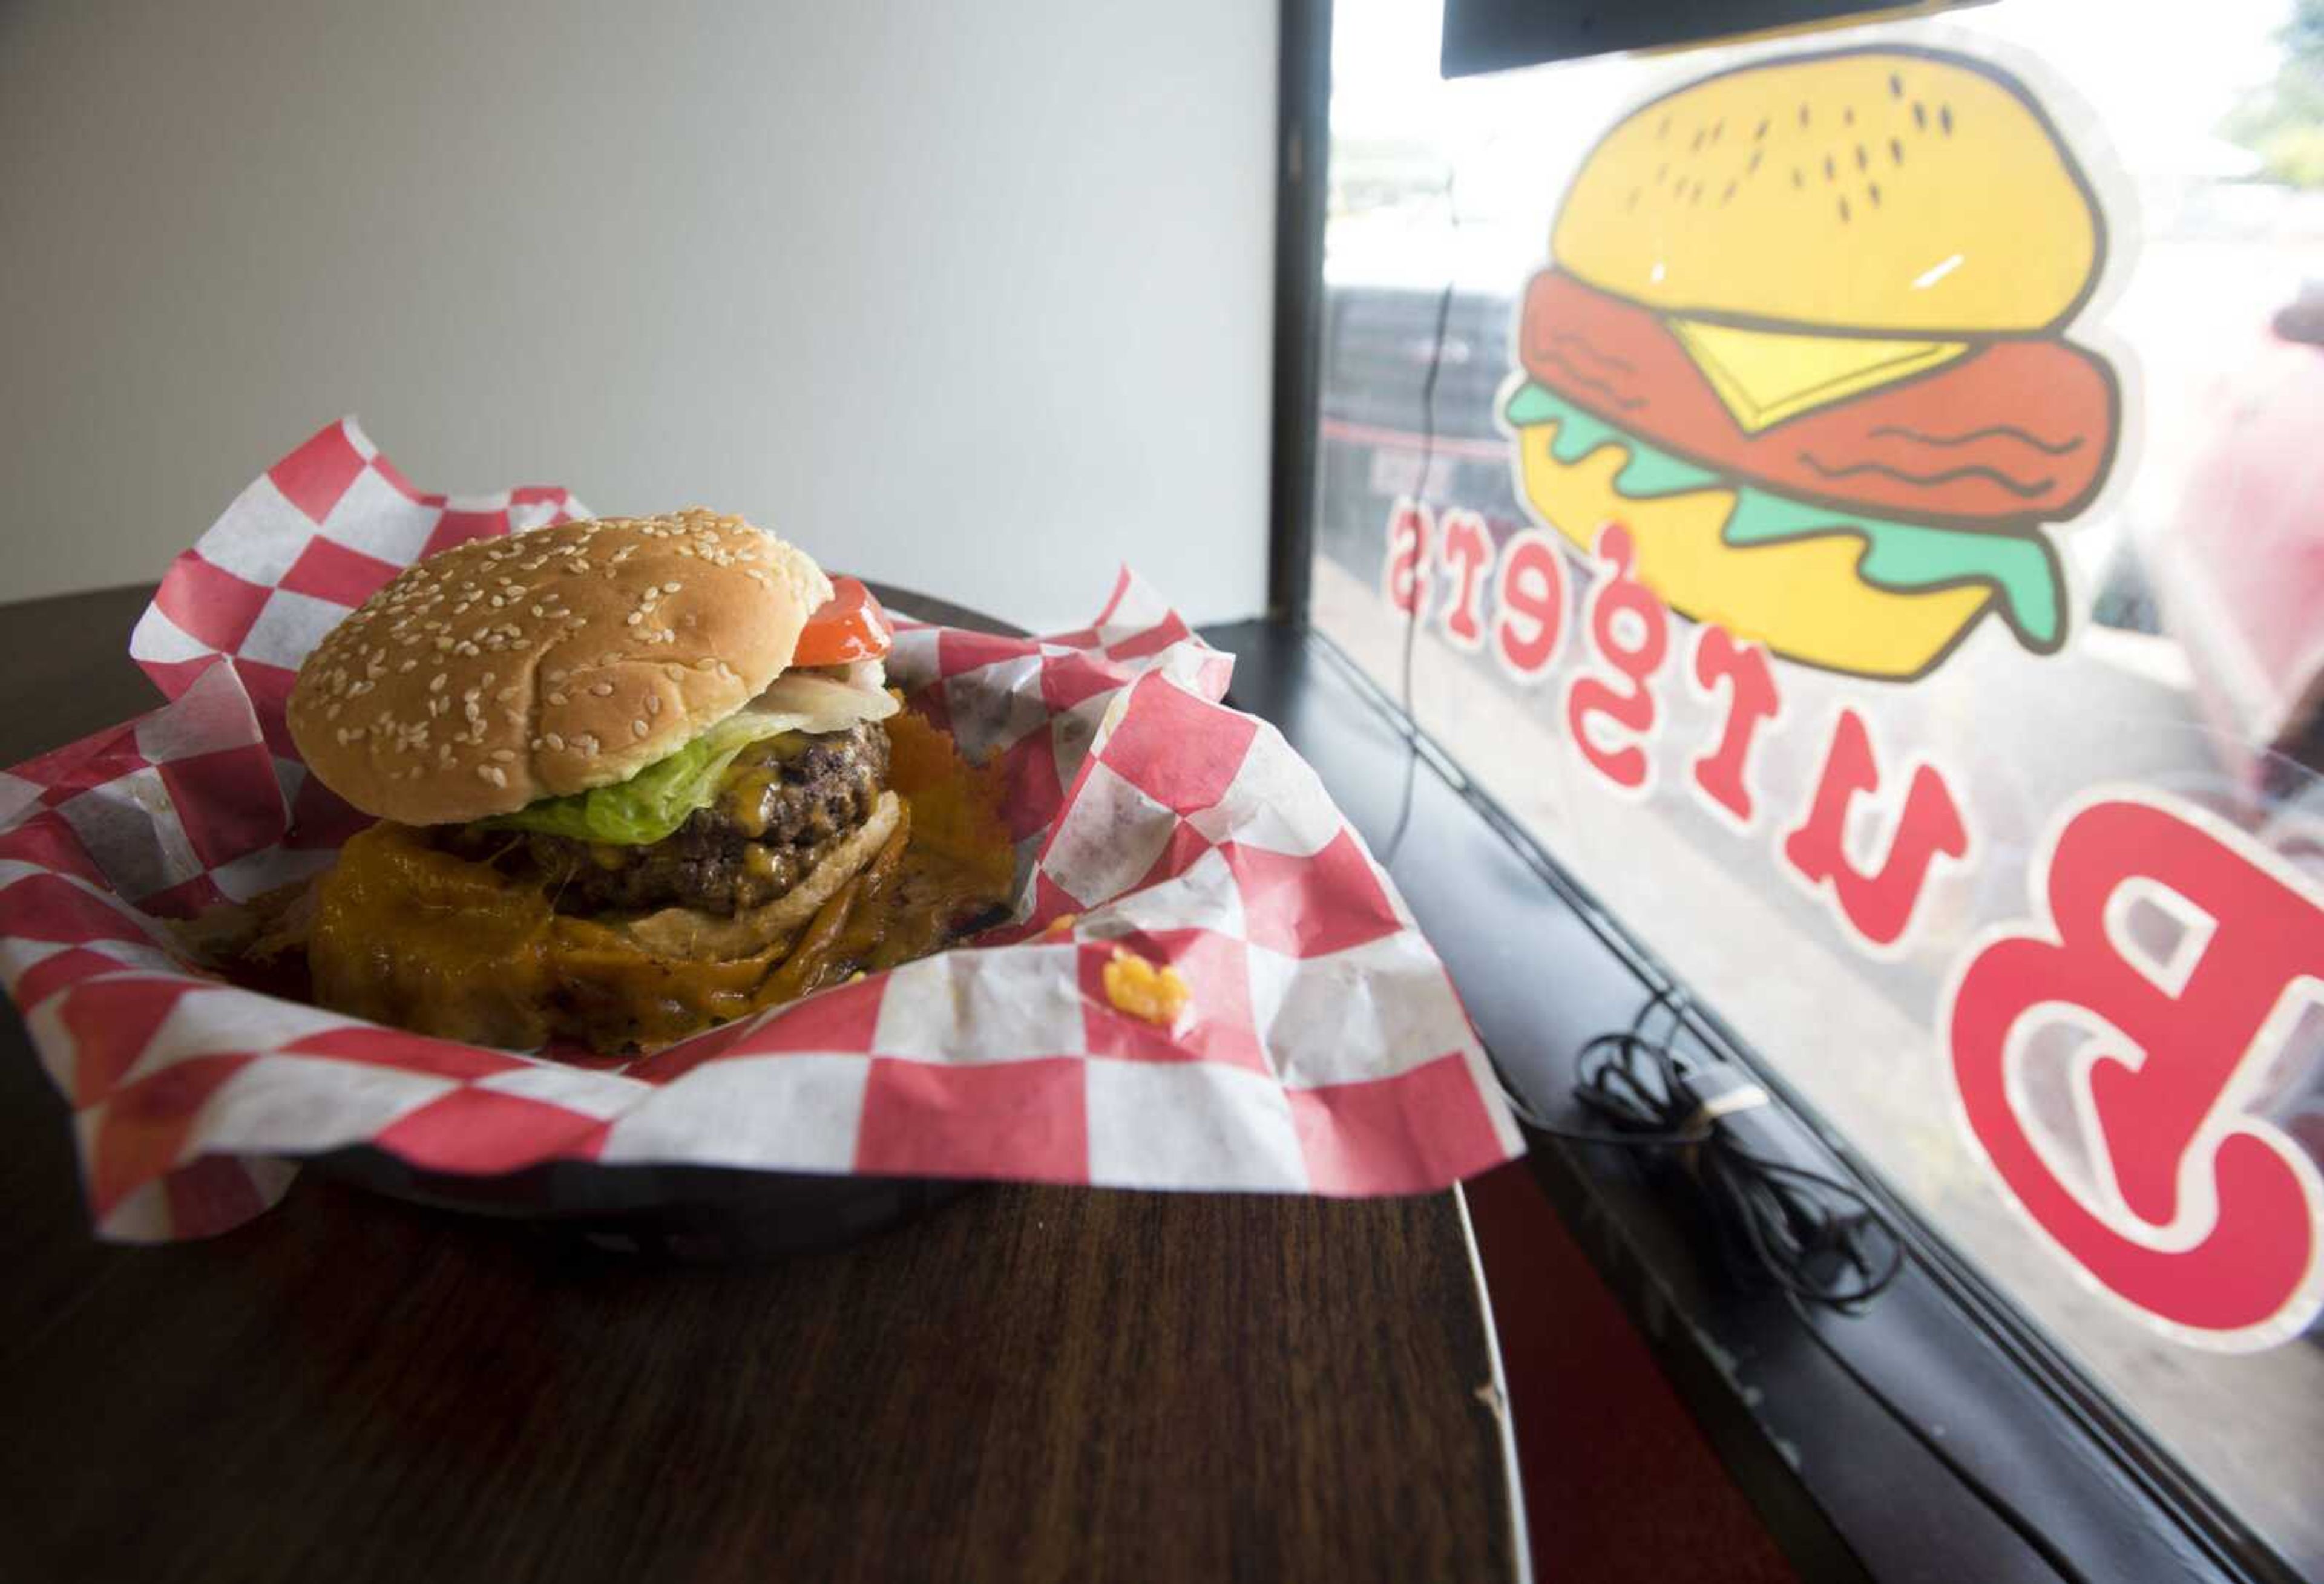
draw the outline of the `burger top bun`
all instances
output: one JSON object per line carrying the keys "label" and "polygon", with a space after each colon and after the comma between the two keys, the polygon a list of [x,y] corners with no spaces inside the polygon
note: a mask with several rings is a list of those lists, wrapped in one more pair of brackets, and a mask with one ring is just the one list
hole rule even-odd
{"label": "burger top bun", "polygon": [[2041,332],[2069,318],[2089,290],[2099,245],[2099,220],[2086,180],[2041,110],[1993,69],[1956,56],[1878,49],[1796,58],[1735,69],[1646,104],[1602,138],[1570,186],[1551,239],[1556,262],[1589,284],[1656,309],[1806,327],[1978,336]]}
{"label": "burger top bun", "polygon": [[463,822],[514,811],[537,799],[620,782],[739,710],[786,668],[807,617],[831,596],[831,584],[806,554],[742,520],[697,509],[669,516],[571,522],[456,547],[405,569],[327,636],[302,666],[288,703],[288,725],[301,756],[330,789],[367,813],[411,824]]}

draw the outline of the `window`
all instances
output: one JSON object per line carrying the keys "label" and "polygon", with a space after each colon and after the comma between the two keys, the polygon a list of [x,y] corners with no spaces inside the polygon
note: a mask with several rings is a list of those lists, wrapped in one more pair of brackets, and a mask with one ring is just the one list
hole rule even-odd
{"label": "window", "polygon": [[1986,1275],[2302,1573],[2324,1579],[2324,1511],[2313,1500],[2312,1453],[2324,1443],[2324,23],[2309,0],[2126,9],[2098,0],[2011,0],[1946,17],[1440,81],[1434,14],[1376,0],[1337,5],[1311,622],[1391,692],[1409,671],[1414,717]]}

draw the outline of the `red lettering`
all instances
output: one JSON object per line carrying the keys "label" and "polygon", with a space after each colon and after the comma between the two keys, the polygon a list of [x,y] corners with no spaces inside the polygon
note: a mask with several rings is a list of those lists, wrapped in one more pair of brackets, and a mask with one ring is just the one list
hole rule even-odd
{"label": "red lettering", "polygon": [[1505,670],[1520,683],[1538,680],[1554,658],[1562,644],[1567,598],[1563,558],[1548,534],[1530,528],[1513,537],[1501,556],[1497,583],[1493,649]]}
{"label": "red lettering", "polygon": [[1387,524],[1388,551],[1384,572],[1384,594],[1391,608],[1419,620],[1425,617],[1428,594],[1427,559],[1433,534],[1433,520],[1427,505],[1401,498],[1391,510]]}
{"label": "red lettering", "polygon": [[1696,786],[1739,824],[1748,827],[1757,812],[1748,773],[1758,728],[1779,714],[1782,701],[1765,648],[1757,643],[1737,643],[1722,627],[1709,623],[1698,629],[1692,659],[1693,677],[1705,695],[1715,697],[1722,681],[1728,686],[1728,710],[1721,736],[1715,751],[1695,761],[1692,770]]}
{"label": "red lettering", "polygon": [[1852,707],[1840,710],[1808,819],[1783,843],[1783,857],[1813,890],[1828,887],[1844,920],[1874,947],[1892,947],[1906,934],[1936,856],[1966,857],[1969,838],[1945,777],[1925,763],[1914,770],[1886,855],[1875,870],[1859,867],[1848,854],[1845,840],[1851,809],[1858,796],[1877,794],[1883,783],[1865,723]]}
{"label": "red lettering", "polygon": [[1494,548],[1483,516],[1469,509],[1452,509],[1439,521],[1440,563],[1453,574],[1452,594],[1443,612],[1443,629],[1448,641],[1460,649],[1472,653],[1482,647],[1484,631],[1480,607],[1486,574],[1494,559]]}
{"label": "red lettering", "polygon": [[[2200,1331],[2271,1341],[2303,1330],[2319,1309],[2318,1222],[2324,1218],[2324,1184],[2298,1147],[2249,1111],[2301,1011],[2324,999],[2324,904],[2237,833],[2132,793],[2096,802],[2071,816],[2033,877],[2042,923],[1979,946],[1955,979],[1945,1017],[1954,1077],[1969,1124],[1993,1166],[2027,1214],[2106,1287],[2151,1314]],[[2062,1179],[2029,1129],[2023,1069],[2038,1031],[2062,1027],[2082,1032],[2068,1134],[2089,1143],[2081,1189]],[[2133,897],[2164,898],[2181,920],[2179,949],[2158,963],[2116,926]]]}
{"label": "red lettering", "polygon": [[[1636,738],[1650,737],[1656,720],[1656,705],[1647,681],[1662,664],[1667,650],[1668,616],[1658,598],[1630,575],[1636,550],[1628,529],[1612,521],[1600,528],[1595,551],[1601,567],[1586,608],[1594,658],[1609,664],[1624,686],[1617,686],[1596,670],[1579,675],[1569,684],[1566,699],[1569,731],[1582,755],[1600,775],[1618,787],[1642,791],[1649,784],[1652,766],[1645,751],[1633,741],[1611,749],[1601,745],[1589,730],[1591,716],[1608,719]],[[1627,632],[1620,618],[1631,617]]]}

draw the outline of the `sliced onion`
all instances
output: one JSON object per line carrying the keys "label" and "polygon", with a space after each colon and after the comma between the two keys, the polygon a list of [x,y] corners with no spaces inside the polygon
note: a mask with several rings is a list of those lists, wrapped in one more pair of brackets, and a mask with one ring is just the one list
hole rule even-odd
{"label": "sliced onion", "polygon": [[766,734],[793,731],[817,734],[843,731],[861,722],[885,720],[899,709],[896,700],[875,683],[862,685],[821,672],[788,672],[779,677],[738,714],[764,726]]}

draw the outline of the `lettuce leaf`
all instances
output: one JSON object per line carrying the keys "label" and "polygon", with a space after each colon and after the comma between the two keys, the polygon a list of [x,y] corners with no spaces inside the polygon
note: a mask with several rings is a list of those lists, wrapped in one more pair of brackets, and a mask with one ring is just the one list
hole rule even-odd
{"label": "lettuce leaf", "polygon": [[884,678],[876,666],[844,677],[808,671],[785,673],[743,709],[623,782],[576,794],[541,799],[514,813],[478,822],[484,828],[529,831],[611,845],[641,845],[659,842],[675,833],[696,809],[711,805],[736,757],[753,742],[794,732],[812,734],[843,730],[859,722],[886,720],[900,706],[881,685]]}
{"label": "lettuce leaf", "polygon": [[1720,532],[1728,545],[1747,547],[1833,534],[1855,534],[1867,547],[1858,562],[1858,576],[1875,587],[1907,594],[1981,581],[1999,594],[1998,610],[2019,640],[2036,653],[2049,653],[2061,643],[2066,628],[2064,596],[2052,547],[2038,533],[2024,528],[1966,529],[1884,519],[1803,502],[1736,477],[1725,477],[1674,457],[1537,384],[1528,382],[1513,393],[1503,412],[1513,428],[1555,424],[1550,447],[1556,460],[1570,466],[1609,443],[1629,452],[1612,481],[1618,493],[1637,500],[1716,488],[1734,492],[1738,500]]}
{"label": "lettuce leaf", "polygon": [[731,717],[625,781],[582,793],[541,799],[517,812],[482,822],[487,828],[522,830],[596,843],[632,846],[659,842],[675,833],[696,810],[714,801],[721,779],[744,747],[792,730],[786,717],[745,713]]}

